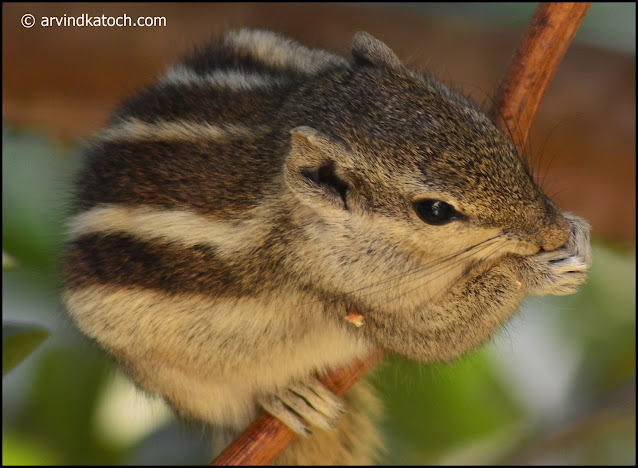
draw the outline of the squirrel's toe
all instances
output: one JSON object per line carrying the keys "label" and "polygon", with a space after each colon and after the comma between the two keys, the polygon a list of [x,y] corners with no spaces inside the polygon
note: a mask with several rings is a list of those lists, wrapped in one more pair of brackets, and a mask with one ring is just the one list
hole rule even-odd
{"label": "squirrel's toe", "polygon": [[268,412],[279,419],[299,435],[307,435],[312,432],[307,425],[325,429],[335,429],[333,422],[345,411],[342,402],[316,379],[312,379],[307,381],[296,383],[281,392],[272,395],[262,400],[261,405]]}

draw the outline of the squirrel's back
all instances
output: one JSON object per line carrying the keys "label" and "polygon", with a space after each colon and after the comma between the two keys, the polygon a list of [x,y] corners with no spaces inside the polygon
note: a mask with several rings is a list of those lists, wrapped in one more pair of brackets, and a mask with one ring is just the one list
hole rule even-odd
{"label": "squirrel's back", "polygon": [[170,68],[158,82],[122,104],[105,129],[99,134],[89,155],[87,167],[79,179],[78,210],[84,211],[103,203],[143,204],[180,209],[191,209],[202,214],[234,216],[258,202],[270,180],[279,173],[287,141],[273,133],[271,123],[273,117],[293,89],[310,76],[330,68],[347,66],[346,59],[318,50],[308,49],[290,40],[266,31],[236,30],[198,50]]}

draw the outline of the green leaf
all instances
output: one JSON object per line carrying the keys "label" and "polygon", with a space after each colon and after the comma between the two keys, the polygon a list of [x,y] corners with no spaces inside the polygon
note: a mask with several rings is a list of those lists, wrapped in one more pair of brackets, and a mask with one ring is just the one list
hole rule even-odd
{"label": "green leaf", "polygon": [[28,435],[18,434],[11,432],[3,431],[2,442],[2,458],[3,466],[12,465],[49,465],[62,465],[64,463],[56,453],[40,441]]}
{"label": "green leaf", "polygon": [[4,271],[13,269],[17,266],[17,262],[13,257],[3,250],[2,253],[2,270]]}
{"label": "green leaf", "polygon": [[49,336],[49,332],[37,326],[11,323],[3,323],[3,335],[2,358],[3,376],[5,375],[24,359],[43,341]]}

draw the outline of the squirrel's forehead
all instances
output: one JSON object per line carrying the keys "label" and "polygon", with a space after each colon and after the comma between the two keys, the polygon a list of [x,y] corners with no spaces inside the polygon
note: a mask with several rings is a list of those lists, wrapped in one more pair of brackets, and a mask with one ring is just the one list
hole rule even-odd
{"label": "squirrel's forehead", "polygon": [[499,144],[482,141],[458,143],[453,136],[448,136],[436,142],[425,139],[412,141],[380,141],[365,150],[369,165],[378,169],[378,174],[397,183],[404,182],[412,186],[421,186],[425,188],[445,187],[454,192],[456,197],[463,197],[478,194],[483,197],[489,197],[489,188],[499,187],[501,193],[512,193],[508,196],[516,198],[532,188],[521,182],[528,179],[525,168],[518,155],[506,144]]}
{"label": "squirrel's forehead", "polygon": [[420,159],[417,175],[424,185],[434,188],[442,187],[457,199],[462,200],[470,204],[483,202],[487,205],[498,203],[521,201],[535,196],[534,184],[517,155],[507,151],[493,152],[495,153],[477,154],[446,152],[444,157],[436,157],[426,161]]}

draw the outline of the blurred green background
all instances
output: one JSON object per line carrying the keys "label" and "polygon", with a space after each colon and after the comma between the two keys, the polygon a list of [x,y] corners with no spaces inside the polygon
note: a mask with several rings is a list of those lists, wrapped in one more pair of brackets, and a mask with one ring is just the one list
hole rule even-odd
{"label": "blurred green background", "polygon": [[[383,428],[388,445],[387,464],[635,464],[635,251],[614,247],[594,237],[594,262],[587,283],[573,296],[528,299],[522,309],[493,340],[475,352],[451,364],[427,366],[394,357],[386,358],[372,376],[385,402],[386,412]],[[3,126],[2,152],[3,186],[3,249],[15,259],[16,267],[3,273],[3,321],[35,324],[52,333],[28,358],[3,378],[3,464],[204,464],[210,460],[211,446],[202,430],[177,425],[162,403],[138,393],[109,361],[77,334],[65,315],[59,299],[57,264],[62,243],[69,182],[80,161],[81,145],[64,145],[35,132]],[[635,54],[635,5],[628,4],[623,14],[612,17],[592,8],[579,39]],[[535,5],[465,4],[428,5],[437,13],[523,27]]]}

